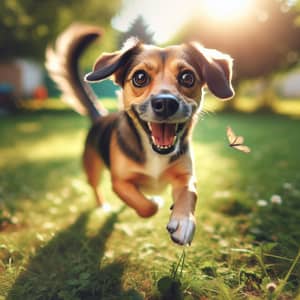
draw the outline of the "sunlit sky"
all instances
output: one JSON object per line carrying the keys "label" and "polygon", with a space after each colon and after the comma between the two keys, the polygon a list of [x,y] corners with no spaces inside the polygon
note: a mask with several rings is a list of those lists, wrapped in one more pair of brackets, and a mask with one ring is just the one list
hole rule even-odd
{"label": "sunlit sky", "polygon": [[[155,41],[159,43],[163,43],[170,39],[189,18],[196,15],[200,8],[200,0],[123,0],[124,7],[118,15],[114,18],[112,23],[115,28],[121,31],[126,31],[131,23],[137,16],[142,15],[149,26],[149,30],[153,32]],[[226,22],[226,20],[234,18],[241,18],[250,8],[253,1],[251,0],[201,0],[204,5],[201,9],[205,9],[207,14],[216,19],[222,22]]]}

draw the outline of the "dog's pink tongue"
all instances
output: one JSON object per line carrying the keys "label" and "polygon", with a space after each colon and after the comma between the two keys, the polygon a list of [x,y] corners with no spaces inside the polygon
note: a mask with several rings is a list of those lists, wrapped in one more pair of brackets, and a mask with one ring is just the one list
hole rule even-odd
{"label": "dog's pink tongue", "polygon": [[174,138],[175,134],[175,127],[177,127],[173,124],[169,124],[165,123],[162,124],[158,123],[151,123],[152,132],[152,136],[153,136],[157,145],[162,146],[168,146],[172,145]]}

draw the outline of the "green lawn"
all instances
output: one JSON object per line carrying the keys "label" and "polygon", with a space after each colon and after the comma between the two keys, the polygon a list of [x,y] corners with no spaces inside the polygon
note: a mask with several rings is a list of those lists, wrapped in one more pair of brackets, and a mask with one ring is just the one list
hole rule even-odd
{"label": "green lawn", "polygon": [[[168,191],[164,194],[165,204],[158,214],[150,219],[141,219],[130,208],[124,208],[121,201],[112,192],[108,173],[103,177],[102,188],[114,211],[109,214],[96,209],[93,196],[86,182],[81,166],[81,155],[85,134],[89,126],[88,120],[68,110],[59,109],[55,110],[29,112],[13,116],[0,116],[0,254],[0,299],[27,300],[155,299],[300,299],[300,264],[296,259],[300,244],[300,118],[263,114],[258,115],[210,113],[202,115],[194,133],[194,147],[199,197],[196,214],[198,227],[191,247],[186,247],[184,264],[176,269],[184,248],[172,243],[165,228],[169,218],[171,199]],[[246,143],[253,149],[249,155],[233,150],[228,146],[225,134],[227,124],[231,125],[234,130],[245,137]],[[271,195],[281,195],[282,204],[270,203]],[[277,285],[273,294],[269,282]]]}

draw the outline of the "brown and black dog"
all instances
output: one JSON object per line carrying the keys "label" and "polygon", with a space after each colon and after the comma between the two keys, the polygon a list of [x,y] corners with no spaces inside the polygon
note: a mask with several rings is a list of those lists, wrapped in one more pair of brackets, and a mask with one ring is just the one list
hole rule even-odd
{"label": "brown and black dog", "polygon": [[[86,140],[83,161],[88,180],[95,193],[98,205],[102,205],[105,201],[97,187],[102,169],[106,167],[110,169],[113,190],[127,205],[131,207],[142,217],[150,217],[157,212],[159,206],[144,195],[158,194],[170,183],[172,188],[173,202],[172,212],[167,228],[173,241],[182,245],[192,242],[195,229],[195,220],[194,213],[197,196],[195,184],[194,165],[191,145],[192,131],[203,101],[203,89],[205,85],[216,96],[222,99],[230,99],[234,94],[231,84],[232,60],[229,56],[218,51],[205,48],[195,42],[163,48],[144,44],[134,38],[129,39],[121,50],[111,53],[105,53],[97,59],[92,72],[86,75],[84,81],[79,72],[78,61],[85,48],[102,33],[97,27],[84,25],[73,25],[58,38],[54,49],[48,49],[46,65],[52,77],[64,93],[64,98],[78,111],[89,115],[93,123]],[[92,92],[87,82],[96,82],[111,77],[122,89],[123,109],[117,113],[107,114]]]}

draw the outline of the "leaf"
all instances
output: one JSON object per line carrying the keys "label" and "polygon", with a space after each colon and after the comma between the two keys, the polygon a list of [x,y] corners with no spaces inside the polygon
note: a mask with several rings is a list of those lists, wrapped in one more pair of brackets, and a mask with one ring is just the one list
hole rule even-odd
{"label": "leaf", "polygon": [[162,295],[162,299],[168,299],[177,300],[182,299],[181,284],[180,280],[174,279],[168,276],[163,276],[157,283],[157,285],[158,289]]}
{"label": "leaf", "polygon": [[78,280],[86,280],[90,278],[90,273],[85,272],[85,273],[80,274],[80,279]]}
{"label": "leaf", "polygon": [[269,243],[264,243],[262,246],[264,252],[269,252],[275,247],[279,244],[278,243],[272,242],[267,242]]}
{"label": "leaf", "polygon": [[171,288],[173,281],[173,279],[171,277],[167,276],[163,277],[162,277],[157,283],[158,290],[163,294],[167,293]]}

